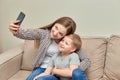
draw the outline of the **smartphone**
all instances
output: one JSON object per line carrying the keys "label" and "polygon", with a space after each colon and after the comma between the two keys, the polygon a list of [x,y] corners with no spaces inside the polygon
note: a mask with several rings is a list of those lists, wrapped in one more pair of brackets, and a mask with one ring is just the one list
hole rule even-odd
{"label": "smartphone", "polygon": [[20,20],[21,21],[15,24],[20,26],[25,17],[25,14],[22,12],[20,12],[16,20]]}

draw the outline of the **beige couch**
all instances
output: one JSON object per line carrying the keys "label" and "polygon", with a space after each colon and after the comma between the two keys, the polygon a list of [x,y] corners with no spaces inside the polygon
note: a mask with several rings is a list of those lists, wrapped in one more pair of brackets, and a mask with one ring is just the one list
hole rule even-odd
{"label": "beige couch", "polygon": [[[92,62],[92,63],[91,67],[88,68],[86,72],[89,79],[90,80],[120,80],[120,36],[116,35],[113,35],[109,37],[82,37],[83,45],[83,49],[89,54],[87,54],[90,58]],[[27,76],[31,73],[31,71],[33,64],[34,59],[36,55],[36,51],[37,51],[34,47],[34,42],[32,41],[25,41],[25,43],[18,46],[17,47],[7,51],[1,54],[0,55],[0,80],[25,80]]]}
{"label": "beige couch", "polygon": [[1,42],[2,38],[1,40],[1,34],[0,36],[0,53],[2,53],[2,42],[1,44],[2,40]]}

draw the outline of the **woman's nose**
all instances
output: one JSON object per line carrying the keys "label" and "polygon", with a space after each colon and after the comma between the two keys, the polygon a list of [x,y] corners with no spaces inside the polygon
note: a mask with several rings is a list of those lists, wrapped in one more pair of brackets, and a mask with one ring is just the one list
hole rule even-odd
{"label": "woman's nose", "polygon": [[55,30],[54,35],[57,35],[58,33],[58,31],[56,31]]}

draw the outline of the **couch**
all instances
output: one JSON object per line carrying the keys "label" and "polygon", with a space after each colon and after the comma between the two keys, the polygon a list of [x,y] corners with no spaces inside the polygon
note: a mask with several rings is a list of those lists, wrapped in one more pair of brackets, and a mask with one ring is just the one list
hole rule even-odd
{"label": "couch", "polygon": [[[89,80],[120,80],[120,36],[118,35],[111,35],[110,37],[98,36],[97,37],[93,36],[82,37],[82,41],[83,43],[82,47],[87,54],[91,61],[91,66],[86,70],[86,74],[87,74]],[[0,80],[25,80],[26,78],[31,72],[34,60],[37,53],[37,48],[34,47],[34,41],[30,40],[25,40],[25,42],[17,46],[16,47],[4,52],[0,54]]]}
{"label": "couch", "polygon": [[2,46],[1,39],[2,41],[1,36],[0,34],[0,36],[0,53],[2,53]]}

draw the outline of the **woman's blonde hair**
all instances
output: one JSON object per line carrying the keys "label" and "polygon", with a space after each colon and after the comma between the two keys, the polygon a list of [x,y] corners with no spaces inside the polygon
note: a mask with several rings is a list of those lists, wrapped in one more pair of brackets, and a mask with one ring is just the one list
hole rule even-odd
{"label": "woman's blonde hair", "polygon": [[[67,32],[66,35],[73,34],[75,32],[76,28],[76,24],[73,19],[72,19],[69,17],[60,17],[62,18],[58,18],[57,20],[50,24],[39,28],[42,29],[47,29],[51,30],[52,27],[57,23],[61,24],[62,25],[66,28],[67,28]],[[39,48],[40,42],[39,40],[35,40],[34,42],[35,44],[35,48]]]}

